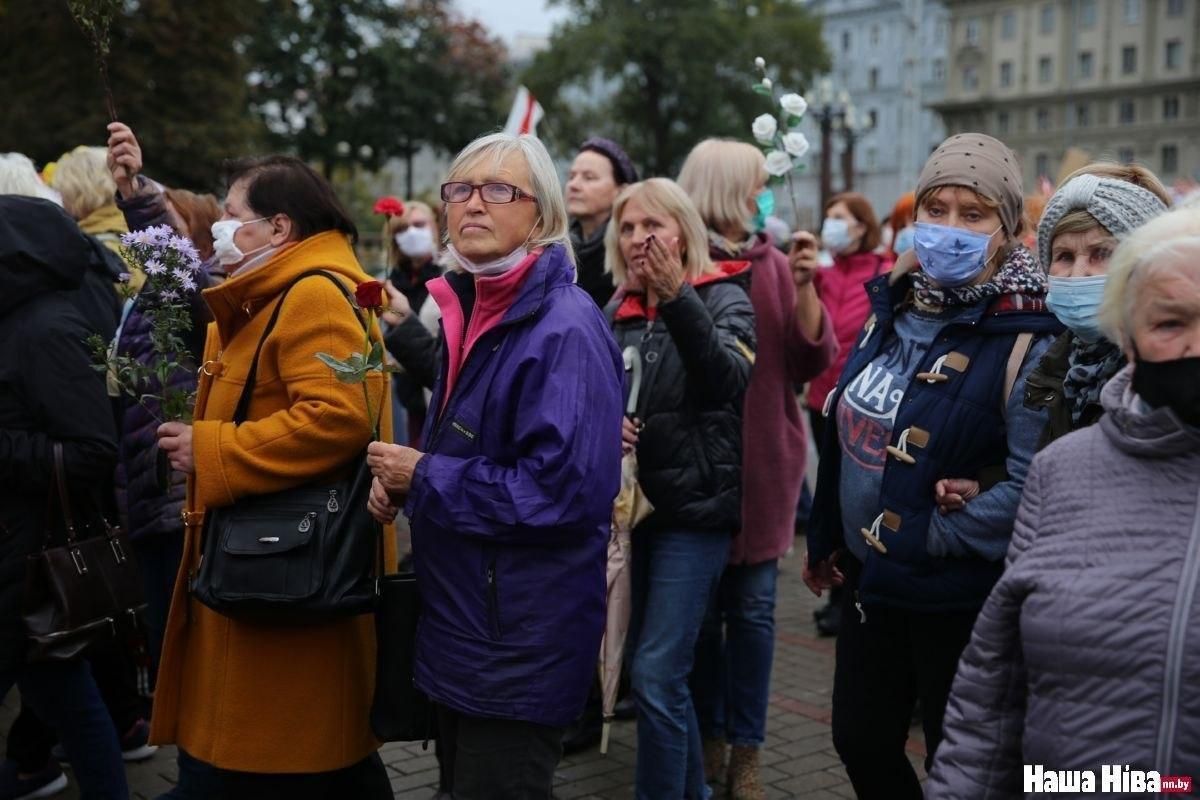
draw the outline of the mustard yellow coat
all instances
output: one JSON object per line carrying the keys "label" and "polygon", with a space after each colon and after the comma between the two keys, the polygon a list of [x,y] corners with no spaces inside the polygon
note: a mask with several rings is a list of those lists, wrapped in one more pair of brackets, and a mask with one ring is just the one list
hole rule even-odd
{"label": "mustard yellow coat", "polygon": [[[364,349],[364,332],[349,304],[327,279],[316,277],[304,280],[289,292],[275,328],[263,350],[247,422],[237,427],[231,422],[254,351],[282,289],[303,271],[319,267],[343,278],[348,290],[367,278],[344,235],[330,231],[297,243],[263,264],[203,292],[216,320],[209,328],[193,429],[195,476],[189,481],[184,556],[172,598],[157,686],[151,736],[155,743],[176,743],[194,757],[224,769],[268,773],[324,772],[355,764],[377,748],[367,721],[374,683],[375,638],[370,614],[315,626],[277,627],[234,621],[201,605],[187,592],[187,576],[199,566],[202,513],[251,495],[273,492],[336,475],[372,438],[361,384],[340,384],[314,354],[323,351],[341,358]],[[375,412],[385,407],[383,439],[390,440],[390,409],[384,377],[374,372],[368,382]],[[395,561],[395,542],[390,526],[385,535],[389,571]]]}

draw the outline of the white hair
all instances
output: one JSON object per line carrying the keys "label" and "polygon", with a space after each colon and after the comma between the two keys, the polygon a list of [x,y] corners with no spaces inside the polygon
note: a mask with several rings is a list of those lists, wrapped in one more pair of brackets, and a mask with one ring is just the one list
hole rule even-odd
{"label": "white hair", "polygon": [[1200,208],[1181,207],[1156,217],[1123,238],[1109,261],[1104,296],[1098,316],[1101,328],[1110,341],[1124,345],[1131,339],[1133,315],[1141,288],[1149,277],[1161,269],[1176,268],[1180,265],[1200,263]]}
{"label": "white hair", "polygon": [[568,217],[558,174],[546,148],[537,138],[525,135],[515,136],[501,132],[481,136],[466,146],[455,158],[449,169],[446,181],[458,180],[488,156],[497,165],[513,152],[521,154],[529,170],[532,191],[537,201],[540,220],[535,226],[528,244],[530,250],[546,247],[553,244],[561,244],[573,266],[575,258],[569,235]]}
{"label": "white hair", "polygon": [[8,153],[0,153],[0,194],[20,195],[50,200],[61,206],[61,196],[42,181],[31,159],[20,153],[12,152]]}

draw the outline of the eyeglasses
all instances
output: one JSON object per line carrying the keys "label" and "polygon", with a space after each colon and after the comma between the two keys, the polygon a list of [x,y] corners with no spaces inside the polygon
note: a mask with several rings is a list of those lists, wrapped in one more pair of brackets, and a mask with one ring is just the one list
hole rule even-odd
{"label": "eyeglasses", "polygon": [[468,202],[478,188],[482,202],[489,204],[507,204],[521,200],[528,200],[536,202],[536,198],[520,189],[509,184],[498,182],[491,182],[478,185],[462,182],[449,182],[442,184],[440,194],[443,202],[456,204]]}

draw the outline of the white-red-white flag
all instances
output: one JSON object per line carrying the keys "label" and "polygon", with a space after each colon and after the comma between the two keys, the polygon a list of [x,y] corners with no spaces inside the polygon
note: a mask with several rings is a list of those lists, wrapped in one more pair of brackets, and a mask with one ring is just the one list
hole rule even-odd
{"label": "white-red-white flag", "polygon": [[544,116],[544,110],[529,90],[523,86],[519,86],[504,131],[504,132],[511,135],[527,135],[536,136],[536,127],[538,123]]}

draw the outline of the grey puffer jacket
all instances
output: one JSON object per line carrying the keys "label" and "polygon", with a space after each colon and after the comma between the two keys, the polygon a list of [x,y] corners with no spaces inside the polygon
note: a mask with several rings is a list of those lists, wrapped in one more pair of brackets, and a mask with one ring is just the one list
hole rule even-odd
{"label": "grey puffer jacket", "polygon": [[1148,410],[1130,391],[1132,368],[1126,367],[1102,391],[1105,414],[1099,423],[1059,439],[1035,458],[1026,483],[1004,574],[985,604],[959,666],[945,717],[945,736],[926,787],[926,800],[1012,798],[1023,794],[1023,765],[1041,765],[1047,770],[1092,770],[1100,792],[1103,764],[1169,775],[1195,775],[1200,762],[1200,429],[1184,426],[1168,409]]}

